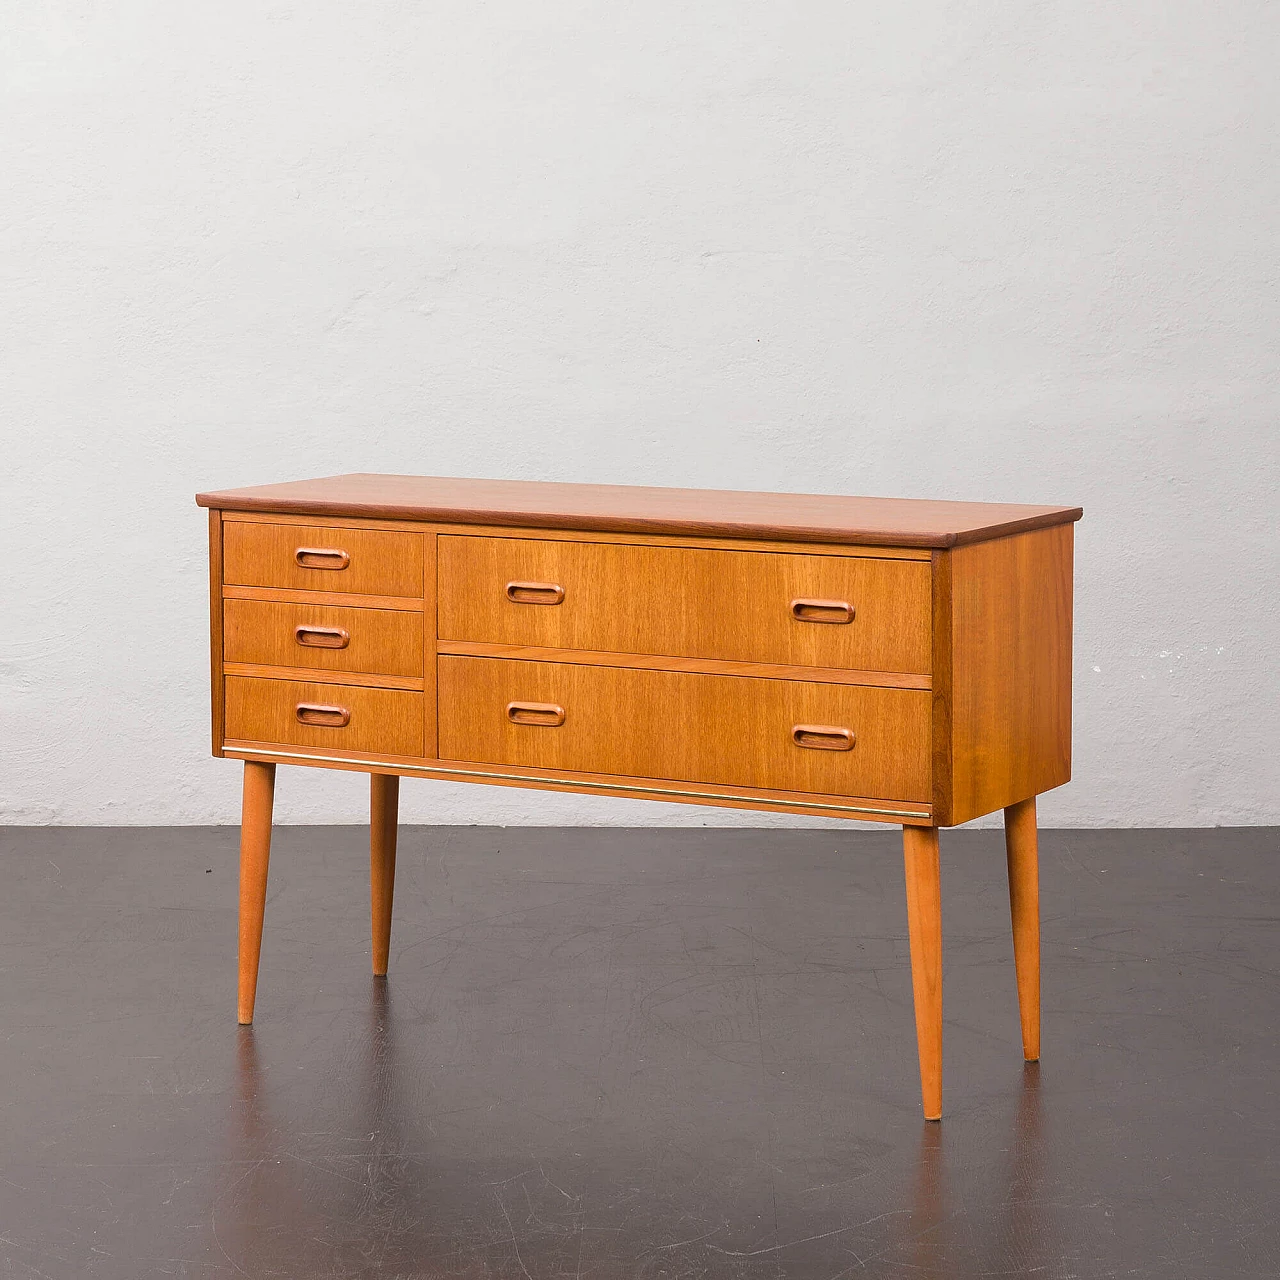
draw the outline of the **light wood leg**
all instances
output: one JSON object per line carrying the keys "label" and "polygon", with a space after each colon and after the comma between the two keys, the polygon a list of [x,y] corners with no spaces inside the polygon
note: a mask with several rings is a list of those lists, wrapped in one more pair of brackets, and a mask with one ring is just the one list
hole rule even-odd
{"label": "light wood leg", "polygon": [[1040,1056],[1040,938],[1036,801],[1034,797],[1004,809],[1009,886],[1016,978],[1019,1001],[1023,1050],[1026,1062],[1038,1061]]}
{"label": "light wood leg", "polygon": [[397,835],[399,779],[397,775],[371,774],[371,841],[370,845],[371,877],[372,957],[374,976],[386,976],[388,969],[392,917]]}
{"label": "light wood leg", "polygon": [[251,1024],[253,1019],[267,885],[276,765],[246,760],[244,768],[240,855],[238,1022],[243,1025]]}
{"label": "light wood leg", "polygon": [[942,1112],[942,944],[938,829],[934,827],[908,827],[903,827],[906,892],[911,962],[923,1110],[925,1120],[940,1120]]}

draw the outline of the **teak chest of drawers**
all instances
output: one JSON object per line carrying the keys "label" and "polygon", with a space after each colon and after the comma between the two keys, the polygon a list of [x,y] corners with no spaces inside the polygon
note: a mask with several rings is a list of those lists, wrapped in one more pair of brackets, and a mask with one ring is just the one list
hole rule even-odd
{"label": "teak chest of drawers", "polygon": [[389,951],[399,776],[416,776],[902,823],[908,918],[924,1116],[941,1117],[941,933],[938,830],[1003,808],[1024,1056],[1039,1058],[1039,929],[1035,796],[1070,779],[1073,524],[1080,509],[367,475],[352,475],[198,495],[210,515],[213,753],[245,760],[241,850],[239,1021],[252,1022],[266,887],[275,766],[278,762],[370,772],[373,970],[385,975]]}

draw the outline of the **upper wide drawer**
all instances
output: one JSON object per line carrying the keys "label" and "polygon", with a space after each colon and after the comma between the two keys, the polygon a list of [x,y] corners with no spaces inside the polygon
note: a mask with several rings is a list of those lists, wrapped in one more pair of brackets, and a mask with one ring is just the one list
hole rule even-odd
{"label": "upper wide drawer", "polygon": [[441,639],[921,674],[931,671],[931,565],[926,561],[492,537],[441,536],[438,541],[439,635]]}
{"label": "upper wide drawer", "polygon": [[223,524],[223,579],[226,584],[343,593],[422,598],[424,590],[424,561],[423,538],[421,534],[381,530],[365,530],[323,525],[271,524],[227,519]]}

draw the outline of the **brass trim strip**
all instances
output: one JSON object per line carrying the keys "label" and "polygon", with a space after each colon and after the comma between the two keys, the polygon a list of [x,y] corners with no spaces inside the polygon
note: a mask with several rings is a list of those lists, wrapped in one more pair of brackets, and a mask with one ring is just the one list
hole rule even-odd
{"label": "brass trim strip", "polygon": [[619,783],[607,783],[574,779],[432,765],[403,764],[381,765],[377,762],[344,757],[275,750],[258,750],[226,746],[225,755],[251,759],[265,758],[347,764],[370,770],[382,769],[398,773],[406,771],[462,777],[470,777],[588,788],[600,791],[619,791],[679,798],[688,797],[726,801],[740,801],[753,805],[770,805],[929,820],[930,812],[827,803],[805,800],[792,800]]}

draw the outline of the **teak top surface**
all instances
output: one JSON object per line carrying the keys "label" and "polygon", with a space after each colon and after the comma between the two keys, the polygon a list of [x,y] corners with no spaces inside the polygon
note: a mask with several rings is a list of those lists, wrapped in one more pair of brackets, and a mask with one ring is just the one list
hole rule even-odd
{"label": "teak top surface", "polygon": [[388,475],[361,473],[198,494],[198,505],[226,510],[598,531],[935,548],[985,541],[1032,529],[1072,522],[1081,517],[1081,508],[944,501]]}

